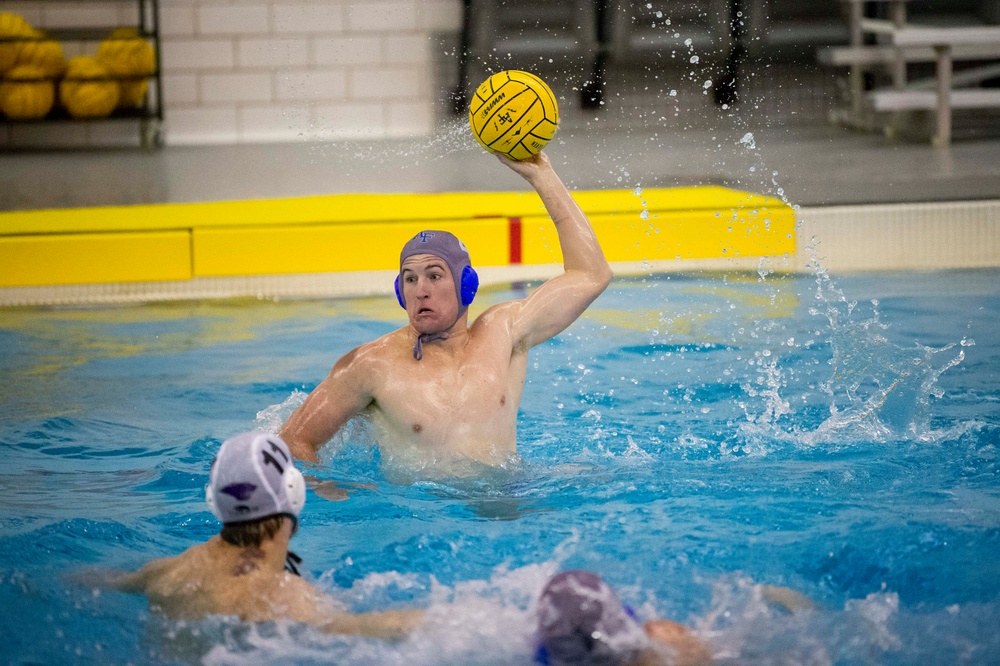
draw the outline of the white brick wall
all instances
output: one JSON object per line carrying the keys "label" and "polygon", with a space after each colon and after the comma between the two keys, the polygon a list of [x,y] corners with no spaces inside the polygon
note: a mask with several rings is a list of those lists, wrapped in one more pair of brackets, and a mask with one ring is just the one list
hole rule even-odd
{"label": "white brick wall", "polygon": [[[441,91],[434,90],[432,57],[435,33],[460,31],[462,0],[160,0],[160,17],[166,142],[172,145],[426,135],[433,130],[435,102]],[[0,0],[0,10],[22,14],[38,28],[106,26],[135,22],[135,3],[131,0],[44,2]],[[67,45],[67,53],[94,53],[97,44]],[[112,130],[106,122],[99,131],[87,130],[87,137],[106,139]],[[31,133],[45,133],[46,127],[33,126]]]}

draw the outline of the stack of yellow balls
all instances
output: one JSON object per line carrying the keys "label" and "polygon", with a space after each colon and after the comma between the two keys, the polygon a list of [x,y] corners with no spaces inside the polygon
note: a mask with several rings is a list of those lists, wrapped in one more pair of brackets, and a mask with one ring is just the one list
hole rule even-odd
{"label": "stack of yellow balls", "polygon": [[52,108],[55,95],[55,80],[64,73],[66,65],[62,47],[58,41],[46,39],[44,33],[34,29],[23,17],[10,13],[0,13],[0,37],[8,41],[0,42],[0,74],[4,80],[0,84],[0,112],[13,119],[27,120],[44,117]]}
{"label": "stack of yellow balls", "polygon": [[69,60],[65,77],[60,83],[59,88],[60,101],[73,118],[101,118],[109,115],[118,106],[120,95],[118,83],[111,79],[111,72],[93,56],[77,56]]}
{"label": "stack of yellow balls", "polygon": [[0,83],[0,111],[10,118],[17,120],[27,120],[41,118],[48,114],[52,108],[55,94],[53,81],[47,79],[45,71],[40,67],[29,64],[21,64],[9,69]]}
{"label": "stack of yellow balls", "polygon": [[66,69],[66,61],[61,44],[57,40],[47,39],[44,32],[33,29],[31,33],[32,40],[21,42],[21,47],[16,60],[17,65],[27,64],[35,66],[41,69],[47,77],[54,80],[62,76]]}
{"label": "stack of yellow balls", "polygon": [[0,13],[0,113],[12,119],[24,120],[42,118],[50,112],[56,99],[56,82],[58,82],[59,102],[73,118],[100,118],[108,116],[118,107],[133,108],[140,107],[145,103],[150,78],[156,71],[156,55],[153,46],[133,28],[118,28],[99,45],[96,56],[79,56],[66,61],[61,44],[35,29],[21,16],[8,12]]}
{"label": "stack of yellow balls", "polygon": [[96,57],[99,62],[108,69],[112,76],[119,80],[120,106],[130,108],[142,106],[148,89],[148,79],[155,71],[156,64],[155,51],[148,41],[139,37],[136,29],[120,28],[113,32],[109,38],[100,44]]}
{"label": "stack of yellow balls", "polygon": [[18,55],[23,45],[23,41],[15,41],[20,38],[29,39],[33,37],[33,30],[29,23],[21,16],[6,12],[0,12],[0,39],[5,40],[0,42],[0,77],[16,65]]}

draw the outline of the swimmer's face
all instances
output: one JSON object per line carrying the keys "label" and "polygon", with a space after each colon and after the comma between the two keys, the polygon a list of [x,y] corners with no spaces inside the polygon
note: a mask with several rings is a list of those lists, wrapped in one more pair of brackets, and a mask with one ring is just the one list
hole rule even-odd
{"label": "swimmer's face", "polygon": [[414,328],[421,334],[441,332],[451,327],[457,320],[459,313],[459,305],[454,280],[446,262],[440,258],[432,255],[423,254],[410,256],[402,263],[401,278],[403,294],[409,319]]}

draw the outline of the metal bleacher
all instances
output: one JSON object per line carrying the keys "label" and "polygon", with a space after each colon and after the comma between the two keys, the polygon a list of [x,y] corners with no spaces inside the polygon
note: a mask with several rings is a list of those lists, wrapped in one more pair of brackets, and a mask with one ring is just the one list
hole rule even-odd
{"label": "metal bleacher", "polygon": [[1000,74],[1000,0],[826,0],[818,3],[795,0],[465,0],[459,79],[454,91],[454,112],[463,112],[470,90],[486,73],[508,68],[558,70],[558,80],[568,83],[584,108],[600,108],[607,93],[623,80],[606,76],[608,66],[658,71],[668,67],[696,66],[710,80],[715,103],[721,106],[738,102],[741,90],[755,72],[774,76],[791,66],[828,68],[827,80],[813,79],[813,85],[833,85],[833,67],[844,72],[846,108],[835,109],[828,115],[836,122],[870,130],[902,133],[916,127],[912,111],[937,112],[935,143],[946,144],[950,141],[951,108],[1000,108],[1000,93],[988,87]]}
{"label": "metal bleacher", "polygon": [[696,53],[699,66],[717,72],[715,98],[719,104],[735,102],[742,67],[749,58],[765,58],[772,62],[813,57],[815,46],[847,42],[847,31],[836,2],[804,3],[799,0],[465,0],[459,78],[454,94],[454,111],[461,112],[469,93],[484,72],[508,68],[534,68],[558,61],[570,68],[584,108],[598,108],[608,84],[604,79],[605,68],[612,63],[617,66],[655,68],[662,65],[687,63]]}
{"label": "metal bleacher", "polygon": [[848,45],[822,48],[818,52],[819,61],[827,65],[848,68],[849,94],[847,107],[834,112],[833,119],[842,124],[870,130],[883,130],[888,136],[928,133],[927,124],[918,114],[934,111],[933,142],[939,146],[948,146],[952,136],[952,110],[957,109],[1000,109],[1000,90],[991,86],[1000,76],[1000,0],[840,0],[847,10],[850,39]]}

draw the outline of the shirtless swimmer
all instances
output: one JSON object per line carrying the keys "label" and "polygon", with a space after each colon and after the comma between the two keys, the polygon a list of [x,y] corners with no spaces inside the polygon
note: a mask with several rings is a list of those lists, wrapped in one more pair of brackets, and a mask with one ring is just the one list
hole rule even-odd
{"label": "shirtless swimmer", "polygon": [[524,178],[536,190],[556,228],[564,260],[564,272],[544,283],[525,298],[490,306],[470,326],[467,309],[478,283],[467,252],[458,239],[443,231],[422,231],[403,247],[396,293],[409,318],[409,325],[349,351],[284,424],[280,434],[297,458],[316,463],[318,450],[353,416],[366,412],[375,424],[377,442],[385,453],[428,458],[443,456],[461,457],[487,465],[500,465],[516,452],[516,417],[526,375],[529,349],[555,336],[574,322],[608,285],[613,275],[590,223],[552,167],[546,155],[542,153],[520,163],[498,155],[500,161]]}
{"label": "shirtless swimmer", "polygon": [[300,561],[288,548],[306,497],[304,478],[295,467],[285,443],[272,433],[250,432],[225,440],[212,464],[206,498],[210,508],[223,524],[220,534],[175,556],[152,560],[136,572],[84,571],[71,576],[79,583],[96,588],[113,588],[148,597],[150,607],[164,616],[180,620],[196,620],[212,615],[234,616],[245,622],[262,622],[283,619],[311,624],[327,633],[360,635],[392,639],[402,638],[422,621],[424,612],[413,608],[363,613],[346,613],[337,601],[297,575],[295,564]]}

